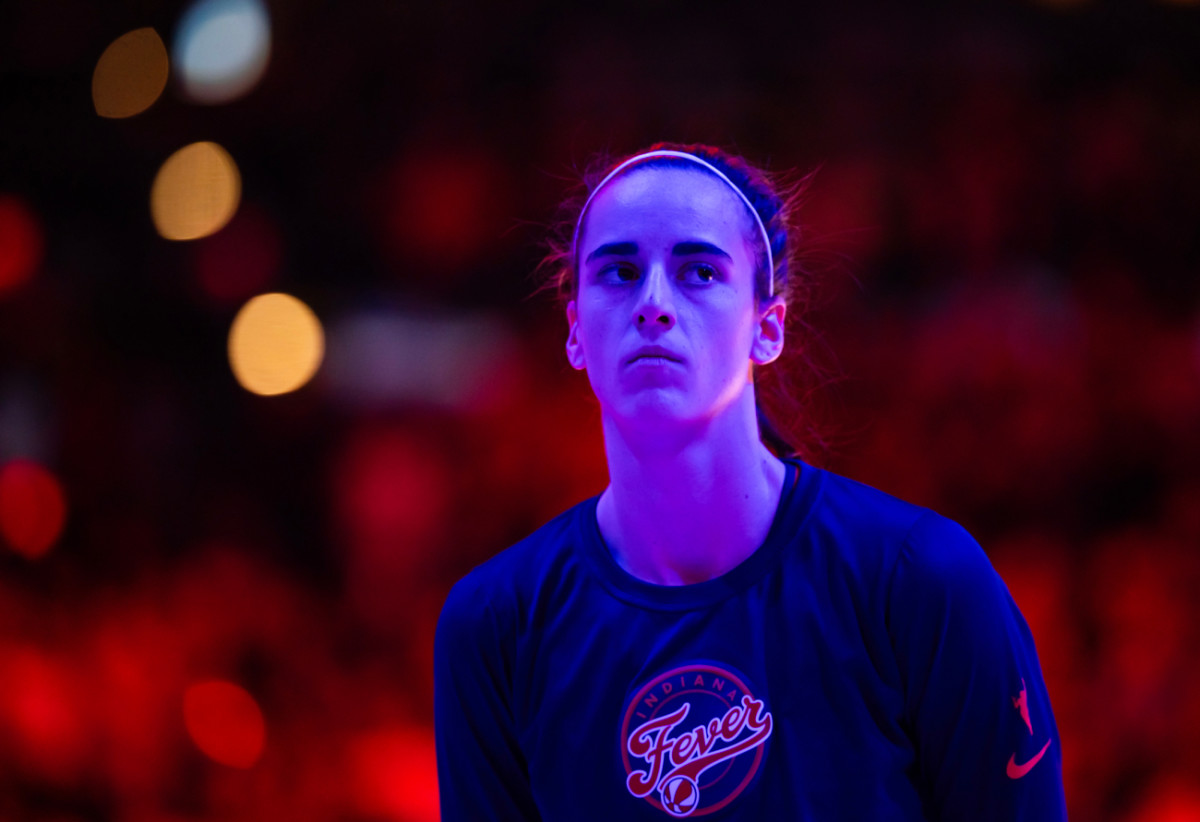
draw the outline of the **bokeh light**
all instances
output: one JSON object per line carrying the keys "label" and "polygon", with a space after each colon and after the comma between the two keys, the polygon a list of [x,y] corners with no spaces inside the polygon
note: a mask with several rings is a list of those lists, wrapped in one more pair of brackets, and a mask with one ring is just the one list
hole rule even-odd
{"label": "bokeh light", "polygon": [[174,44],[174,58],[187,96],[194,101],[209,104],[224,103],[242,96],[255,86],[263,74],[269,61],[271,41],[269,20],[265,7],[257,0],[201,0],[189,8],[180,21]]}
{"label": "bokeh light", "polygon": [[151,193],[151,212],[157,230],[164,238],[172,240],[192,240],[213,234],[227,224],[236,212],[240,199],[241,188],[240,175],[233,159],[222,147],[212,142],[203,141],[191,144],[175,152],[164,162],[154,181]]}
{"label": "bokeh light", "polygon": [[388,407],[414,403],[444,407],[466,413],[490,411],[511,400],[522,379],[521,353],[514,333],[502,317],[485,314],[466,314],[398,312],[372,306],[370,310],[342,316],[330,323],[326,383],[335,400],[358,407]]}
{"label": "bokeh light", "polygon": [[108,118],[127,118],[145,111],[159,98],[167,83],[169,72],[169,61],[165,45],[153,27],[145,27],[127,33],[111,43],[101,55],[94,70],[92,84],[92,96],[97,115]]}
{"label": "bokeh light", "polygon": [[413,820],[411,822],[436,822],[439,818],[434,740],[428,731],[412,727],[396,726],[363,733],[352,741],[348,754],[355,806],[365,818]]}
{"label": "bokeh light", "polygon": [[454,477],[448,456],[420,430],[396,426],[368,426],[352,434],[333,464],[331,498],[334,507],[337,543],[343,546],[346,565],[345,584],[357,611],[369,624],[385,628],[411,619],[415,589],[442,553],[445,523],[454,516]]}
{"label": "bokeh light", "polygon": [[381,245],[401,265],[406,278],[423,278],[435,284],[446,282],[447,277],[461,271],[480,258],[504,235],[514,193],[504,169],[486,152],[477,148],[456,149],[421,145],[412,147],[398,157],[379,179]]}
{"label": "bokeh light", "polygon": [[194,265],[197,282],[202,292],[214,301],[221,304],[238,303],[266,290],[277,277],[283,254],[283,242],[277,225],[268,213],[250,203],[243,203],[235,217],[222,231],[198,241],[195,247]]}
{"label": "bokeh light", "polygon": [[403,566],[405,574],[411,572],[414,563],[407,555],[437,537],[445,517],[449,513],[453,478],[448,469],[447,458],[417,433],[398,427],[381,430],[370,429],[359,432],[350,438],[337,464],[333,497],[348,541],[354,545],[377,549],[380,555],[374,562]]}
{"label": "bokeh light", "polygon": [[53,474],[33,461],[21,459],[11,461],[0,468],[0,534],[12,550],[32,560],[44,554],[57,542],[63,528],[67,510],[64,492],[59,482]]}
{"label": "bokeh light", "polygon": [[226,681],[207,681],[189,686],[184,695],[183,706],[184,720],[189,735],[198,748],[216,762],[236,768],[250,768],[260,759],[265,746],[266,733],[264,717],[256,701],[245,689]]}
{"label": "bokeh light", "polygon": [[10,291],[31,278],[41,263],[44,245],[43,234],[38,220],[22,199],[13,194],[0,194],[0,295]]}
{"label": "bokeh light", "polygon": [[293,296],[281,293],[271,293],[257,296],[246,303],[235,317],[229,334],[228,349],[231,367],[238,382],[249,391],[262,395],[278,395],[296,390],[309,381],[320,365],[324,351],[324,334],[319,320],[309,307]]}
{"label": "bokeh light", "polygon": [[68,654],[29,644],[0,642],[0,732],[5,740],[5,746],[17,755],[19,773],[30,782],[45,780],[58,785],[68,785],[78,779],[87,764],[90,743],[85,691],[80,687],[79,666]]}

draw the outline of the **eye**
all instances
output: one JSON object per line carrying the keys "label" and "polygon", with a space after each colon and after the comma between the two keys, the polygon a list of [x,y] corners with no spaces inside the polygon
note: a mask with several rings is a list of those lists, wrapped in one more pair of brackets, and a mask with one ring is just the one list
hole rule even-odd
{"label": "eye", "polygon": [[634,266],[627,264],[616,264],[605,267],[596,274],[598,281],[609,283],[629,283],[635,281],[639,275],[637,270]]}
{"label": "eye", "polygon": [[692,283],[701,284],[707,284],[712,282],[717,279],[719,273],[715,267],[706,263],[693,263],[686,266],[681,273],[682,278]]}

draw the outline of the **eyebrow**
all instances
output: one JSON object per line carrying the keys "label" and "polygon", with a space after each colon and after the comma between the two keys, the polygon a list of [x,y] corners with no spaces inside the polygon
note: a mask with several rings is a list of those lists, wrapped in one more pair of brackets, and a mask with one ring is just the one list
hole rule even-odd
{"label": "eyebrow", "polygon": [[638,251],[638,245],[633,242],[627,241],[623,242],[606,243],[599,246],[590,254],[586,257],[586,262],[590,262],[599,257],[608,256],[634,256]]}
{"label": "eyebrow", "polygon": [[715,245],[707,242],[697,241],[685,241],[676,244],[673,248],[673,255],[678,256],[689,256],[699,254],[706,254],[731,259],[730,255],[722,249]]}
{"label": "eyebrow", "polygon": [[[674,256],[689,256],[699,254],[706,254],[731,259],[730,255],[718,246],[707,242],[699,241],[683,241],[674,245],[672,252]],[[638,247],[635,242],[626,241],[602,244],[586,257],[586,262],[590,262],[597,258],[607,256],[632,256],[638,254]]]}

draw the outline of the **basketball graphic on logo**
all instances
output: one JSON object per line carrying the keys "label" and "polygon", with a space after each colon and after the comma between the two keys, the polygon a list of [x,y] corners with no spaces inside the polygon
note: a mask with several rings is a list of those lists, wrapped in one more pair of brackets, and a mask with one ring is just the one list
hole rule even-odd
{"label": "basketball graphic on logo", "polygon": [[678,816],[686,816],[697,806],[699,799],[699,790],[695,781],[686,776],[678,775],[669,779],[663,784],[660,794],[663,807],[672,814]]}

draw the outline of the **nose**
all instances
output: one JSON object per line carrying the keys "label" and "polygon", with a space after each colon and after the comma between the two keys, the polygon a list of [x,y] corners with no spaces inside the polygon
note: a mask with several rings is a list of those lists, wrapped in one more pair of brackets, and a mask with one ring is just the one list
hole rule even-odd
{"label": "nose", "polygon": [[635,308],[635,321],[639,328],[653,326],[662,331],[669,330],[675,323],[676,319],[670,285],[667,278],[665,267],[659,264],[653,264],[649,269],[643,281]]}

